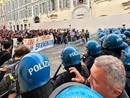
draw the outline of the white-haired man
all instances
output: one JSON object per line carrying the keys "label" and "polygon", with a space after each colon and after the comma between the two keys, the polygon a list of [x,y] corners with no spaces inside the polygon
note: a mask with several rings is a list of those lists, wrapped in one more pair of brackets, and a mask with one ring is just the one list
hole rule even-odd
{"label": "white-haired man", "polygon": [[[124,90],[125,82],[125,77],[126,75],[124,67],[122,62],[117,58],[112,56],[104,55],[105,56],[101,56],[96,58],[94,63],[91,69],[91,73],[88,79],[89,83],[90,81],[91,88],[95,90],[99,93],[105,98],[129,98],[125,92]],[[80,82],[82,83],[86,83],[86,79],[85,81],[84,79],[75,68],[72,67],[68,70],[70,70],[70,73],[75,73],[76,75],[76,77],[71,79],[73,80],[72,81]]]}

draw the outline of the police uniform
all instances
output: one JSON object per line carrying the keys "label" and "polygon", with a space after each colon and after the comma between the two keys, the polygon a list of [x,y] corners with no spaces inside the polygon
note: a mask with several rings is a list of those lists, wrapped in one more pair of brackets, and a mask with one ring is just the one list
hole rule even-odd
{"label": "police uniform", "polygon": [[[75,74],[70,74],[69,71],[64,71],[66,72],[62,73],[59,75],[58,76],[55,81],[56,83],[56,85],[57,87],[61,85],[62,84],[66,83],[67,82],[71,82],[71,79],[75,77]],[[85,66],[79,65],[80,68],[77,68],[77,69],[84,78],[87,79],[89,75],[88,70]]]}
{"label": "police uniform", "polygon": [[123,41],[123,40],[119,35],[115,34],[108,34],[110,35],[106,35],[108,36],[104,38],[103,43],[103,50],[106,55],[112,55],[116,57],[120,58],[121,54],[121,50],[122,50],[128,46],[128,44],[124,42]]}
{"label": "police uniform", "polygon": [[130,97],[130,53],[129,49],[130,51],[130,46],[128,47],[123,50],[122,51],[121,55],[121,59],[124,64],[126,72],[126,82],[125,89],[129,97]]}
{"label": "police uniform", "polygon": [[127,72],[126,80],[126,84],[125,89],[129,97],[130,97],[130,71],[128,74]]}
{"label": "police uniform", "polygon": [[71,67],[75,67],[79,72],[80,73],[84,76],[85,79],[88,78],[89,74],[88,76],[88,69],[84,66],[81,65],[80,60],[80,53],[78,49],[76,47],[72,46],[67,46],[62,50],[61,55],[62,63],[66,71],[66,72],[63,73],[59,75],[56,79],[56,85],[58,86],[62,84],[67,82],[71,82],[71,79],[76,76],[75,75],[74,73],[69,73],[69,68]]}
{"label": "police uniform", "polygon": [[83,55],[82,59],[83,57],[82,61],[83,59],[83,61],[87,67],[90,73],[90,70],[94,62],[94,59],[99,56],[103,55],[102,48],[100,44],[95,40],[90,40],[86,43],[86,47],[88,56],[87,55]]}
{"label": "police uniform", "polygon": [[84,62],[87,67],[89,71],[89,75],[90,74],[90,70],[94,62],[95,58],[99,56],[104,55],[104,53],[102,52],[96,55],[91,55],[87,57],[86,58],[84,61]]}
{"label": "police uniform", "polygon": [[[104,54],[107,55],[111,55],[115,57],[120,58],[121,54],[121,48],[120,50],[118,49],[111,50],[107,49],[103,49]],[[119,50],[119,51],[118,52],[118,50]]]}

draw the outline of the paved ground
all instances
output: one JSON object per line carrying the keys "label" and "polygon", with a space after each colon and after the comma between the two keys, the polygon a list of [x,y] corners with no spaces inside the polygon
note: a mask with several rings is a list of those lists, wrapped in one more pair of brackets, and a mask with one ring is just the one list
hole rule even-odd
{"label": "paved ground", "polygon": [[[50,61],[51,65],[51,77],[52,77],[61,63],[60,54],[62,50],[66,45],[65,44],[61,44],[59,45],[55,45],[54,47],[47,49],[46,49],[42,51],[45,55],[46,54]],[[86,52],[85,45],[83,43],[79,42],[74,42],[76,43],[70,43],[70,45],[75,45],[73,46],[77,47],[77,50],[78,48],[81,54],[82,54]],[[64,71],[64,68],[62,67],[59,72],[60,73]]]}

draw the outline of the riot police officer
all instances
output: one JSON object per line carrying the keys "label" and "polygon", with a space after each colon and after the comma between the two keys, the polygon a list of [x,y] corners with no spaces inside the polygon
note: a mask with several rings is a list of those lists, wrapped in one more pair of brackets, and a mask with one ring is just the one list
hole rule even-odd
{"label": "riot police officer", "polygon": [[77,48],[72,46],[68,46],[66,47],[62,50],[61,55],[62,63],[66,71],[62,73],[55,79],[56,81],[56,85],[57,87],[62,84],[67,82],[71,82],[71,80],[74,76],[75,78],[75,74],[71,73],[70,75],[69,68],[71,67],[75,67],[81,74],[85,79],[87,79],[89,75],[88,73],[88,69],[84,66],[81,65],[80,60],[80,55],[79,50],[75,49]]}
{"label": "riot police officer", "polygon": [[53,82],[50,78],[50,65],[49,60],[46,55],[39,52],[32,52],[30,53],[29,53],[22,58],[19,63],[18,68],[18,81],[19,83],[20,91],[22,98],[48,98],[51,93],[55,88],[54,81]]}
{"label": "riot police officer", "polygon": [[82,60],[85,64],[85,67],[86,65],[90,73],[90,70],[94,62],[94,59],[99,56],[102,55],[103,55],[103,53],[101,45],[95,40],[89,40],[86,44],[87,54],[83,55]]}
{"label": "riot police officer", "polygon": [[103,98],[100,94],[86,86],[82,84],[74,82],[70,82],[66,83],[60,86],[53,91],[49,98]]}
{"label": "riot police officer", "polygon": [[103,41],[103,50],[106,55],[112,55],[116,57],[120,58],[121,54],[121,50],[127,47],[129,45],[127,43],[123,42],[122,38],[118,35],[116,34],[110,34],[106,36]]}
{"label": "riot police officer", "polygon": [[125,67],[126,73],[126,84],[125,89],[127,93],[129,96],[130,98],[130,46],[128,47],[123,50],[122,49],[121,59],[123,62]]}

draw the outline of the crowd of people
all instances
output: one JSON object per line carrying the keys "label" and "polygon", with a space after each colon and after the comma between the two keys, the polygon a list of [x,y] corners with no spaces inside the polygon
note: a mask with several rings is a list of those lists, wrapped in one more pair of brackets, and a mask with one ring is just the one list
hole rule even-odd
{"label": "crowd of people", "polygon": [[[86,53],[82,56],[77,48],[73,46],[66,46],[61,52],[61,57],[62,63],[57,70],[55,75],[51,79],[50,74],[50,66],[49,58],[44,54],[40,52],[30,52],[30,49],[23,44],[21,40],[17,47],[14,53],[13,57],[9,57],[9,58],[2,62],[0,61],[2,68],[0,75],[0,79],[2,82],[4,74],[8,72],[8,69],[11,69],[12,76],[10,86],[7,88],[9,89],[7,94],[3,95],[3,98],[19,98],[20,96],[23,98],[30,98],[28,97],[35,98],[129,98],[130,96],[130,39],[130,28],[120,27],[122,28],[112,28],[100,29],[96,32],[100,40],[93,40],[89,39],[89,34],[88,30],[82,30],[78,37],[78,33],[74,28],[71,33],[66,33],[70,30],[62,30],[64,33],[57,34],[60,36],[55,35],[54,32],[59,30],[49,30],[50,33],[45,34],[54,34],[54,44],[61,44],[61,43],[69,40],[74,41],[80,38],[86,38],[86,43],[85,45],[86,49]],[[7,42],[3,42],[4,50],[10,52],[11,47],[11,43],[7,45]],[[66,71],[57,75],[57,73],[62,65]],[[6,49],[8,45],[8,51]],[[13,61],[14,65],[11,65]]]}
{"label": "crowd of people", "polygon": [[11,40],[14,38],[16,38],[21,37],[25,39],[26,38],[33,38],[44,35],[48,35],[52,34],[54,38],[54,44],[60,44],[64,43],[67,44],[69,42],[75,41],[79,39],[84,38],[87,40],[88,40],[89,36],[90,36],[88,30],[81,29],[83,30],[80,31],[75,29],[69,30],[71,29],[46,29],[44,30],[40,29],[38,30],[25,30],[15,31],[7,30],[3,32],[4,31],[0,31],[0,42],[6,39]]}

